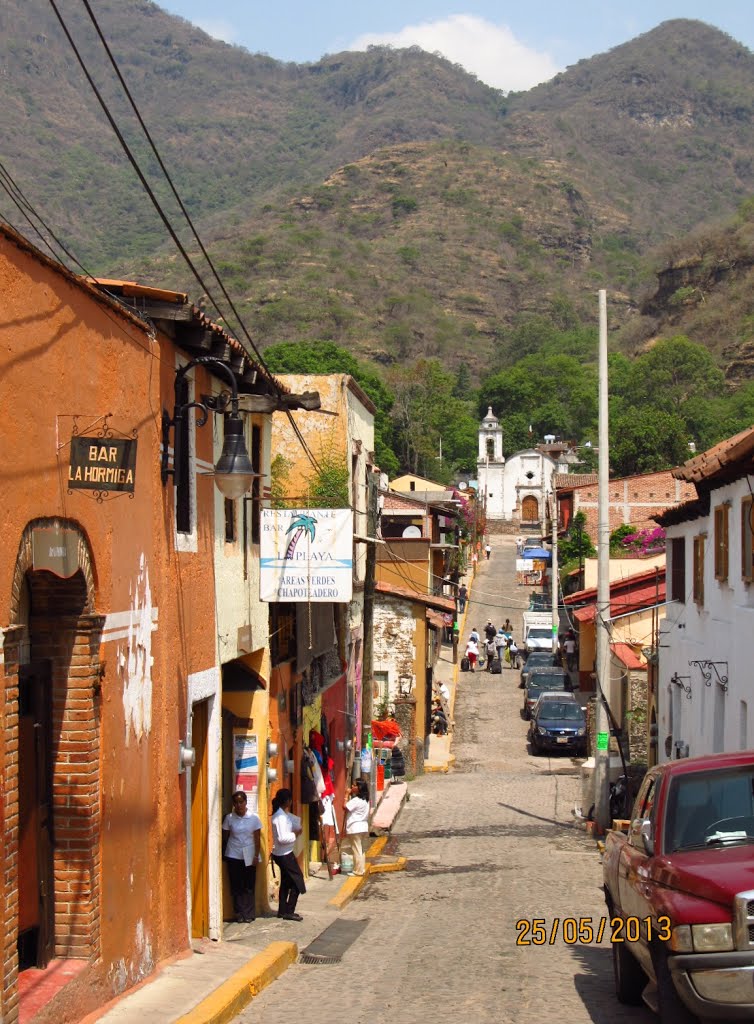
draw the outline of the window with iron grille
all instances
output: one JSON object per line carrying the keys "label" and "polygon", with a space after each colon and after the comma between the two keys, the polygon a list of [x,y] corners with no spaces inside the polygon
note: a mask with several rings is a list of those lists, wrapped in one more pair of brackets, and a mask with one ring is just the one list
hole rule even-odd
{"label": "window with iron grille", "polygon": [[671,571],[670,578],[671,590],[670,599],[674,601],[685,602],[686,598],[686,575],[685,552],[685,538],[672,538],[670,552],[671,560],[670,567]]}
{"label": "window with iron grille", "polygon": [[729,519],[728,515],[729,507],[726,503],[715,507],[714,512],[714,556],[715,578],[720,581],[726,581],[728,577],[729,543]]}
{"label": "window with iron grille", "polygon": [[693,598],[696,603],[702,605],[704,604],[704,559],[706,539],[706,535],[699,535],[694,537],[693,546]]}

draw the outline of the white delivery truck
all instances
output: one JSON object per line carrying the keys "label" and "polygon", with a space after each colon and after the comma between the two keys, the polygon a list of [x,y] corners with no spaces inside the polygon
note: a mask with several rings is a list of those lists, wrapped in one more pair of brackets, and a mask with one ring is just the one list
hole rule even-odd
{"label": "white delivery truck", "polygon": [[538,612],[526,611],[523,615],[524,647],[527,655],[535,650],[552,651],[553,647],[552,616],[550,612]]}

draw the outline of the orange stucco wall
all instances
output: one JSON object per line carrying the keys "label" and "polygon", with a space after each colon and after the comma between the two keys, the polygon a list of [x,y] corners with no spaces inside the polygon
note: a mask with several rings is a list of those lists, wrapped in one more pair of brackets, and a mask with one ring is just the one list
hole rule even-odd
{"label": "orange stucco wall", "polygon": [[[186,676],[214,665],[211,479],[198,479],[197,551],[191,554],[175,554],[171,487],[163,488],[160,479],[160,416],[163,402],[172,410],[174,355],[168,340],[151,338],[148,332],[0,233],[0,398],[4,412],[0,483],[0,522],[5,543],[0,565],[0,627],[8,627],[17,550],[24,528],[37,517],[59,517],[77,525],[89,541],[94,565],[94,612],[107,617],[99,659],[103,662],[100,741],[101,815],[101,961],[67,989],[73,1008],[59,1003],[54,1016],[59,1022],[92,1008],[148,975],[156,962],[187,947],[185,777],[177,773],[178,740],[186,734]],[[98,503],[90,491],[66,491],[71,432],[93,435],[102,427],[104,414],[114,431],[138,435],[135,492]],[[210,460],[211,437],[197,432],[198,454]],[[156,629],[148,627],[156,612]]]}

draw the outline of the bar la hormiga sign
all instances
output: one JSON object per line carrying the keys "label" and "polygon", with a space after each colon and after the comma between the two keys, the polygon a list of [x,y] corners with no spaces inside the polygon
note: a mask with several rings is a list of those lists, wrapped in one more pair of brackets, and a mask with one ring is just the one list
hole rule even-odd
{"label": "bar la hormiga sign", "polygon": [[260,552],[260,599],[269,602],[349,602],[352,596],[353,548],[353,512],[349,509],[261,509]]}
{"label": "bar la hormiga sign", "polygon": [[71,452],[67,484],[69,488],[129,492],[134,492],[137,445],[136,439],[111,438],[76,436],[71,439]]}

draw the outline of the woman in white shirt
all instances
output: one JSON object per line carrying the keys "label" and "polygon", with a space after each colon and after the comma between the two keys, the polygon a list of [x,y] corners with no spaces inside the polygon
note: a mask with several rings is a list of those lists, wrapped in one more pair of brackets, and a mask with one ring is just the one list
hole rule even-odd
{"label": "woman in white shirt", "polygon": [[289,812],[292,805],[292,792],[288,789],[279,789],[272,801],[273,812],[271,820],[273,838],[272,859],[280,871],[280,884],[277,916],[286,920],[301,921],[303,917],[295,912],[298,897],[306,892],[304,878],[293,851],[296,838],[302,831],[301,820]]}
{"label": "woman in white shirt", "polygon": [[236,791],[232,797],[233,811],[225,817],[222,824],[223,840],[223,856],[227,864],[236,917],[237,922],[252,922],[256,915],[255,885],[256,881],[256,866],[259,860],[261,827],[261,819],[247,808],[247,797],[243,791]]}
{"label": "woman in white shirt", "polygon": [[350,799],[344,803],[343,808],[346,813],[345,826],[345,839],[350,846],[354,861],[353,874],[362,877],[365,873],[365,859],[363,845],[364,836],[368,836],[369,828],[368,820],[369,812],[369,789],[365,779],[358,779],[350,788]]}

